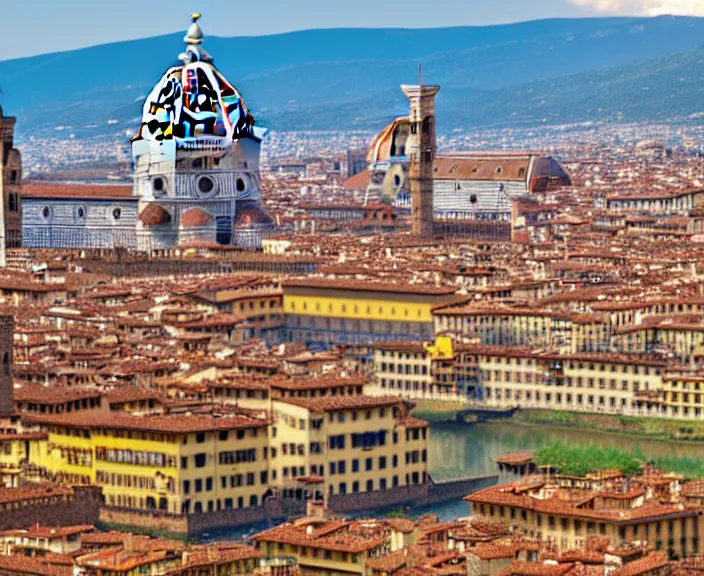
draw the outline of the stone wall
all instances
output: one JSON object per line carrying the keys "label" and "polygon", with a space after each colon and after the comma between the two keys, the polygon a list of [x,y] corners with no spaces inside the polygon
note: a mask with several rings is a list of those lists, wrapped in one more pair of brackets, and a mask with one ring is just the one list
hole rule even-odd
{"label": "stone wall", "polygon": [[[244,509],[223,510],[215,512],[189,515],[188,520],[188,533],[195,534],[209,530],[268,522],[284,521],[290,517],[305,514],[306,502],[302,500],[288,500],[276,498],[268,498],[263,506]],[[429,492],[433,487],[429,484],[399,487],[392,490],[367,492],[342,495],[331,495],[328,502],[329,509],[336,513],[345,513],[386,508],[407,503],[422,504],[428,500]]]}
{"label": "stone wall", "polygon": [[364,510],[373,510],[412,502],[420,505],[428,499],[430,484],[425,484],[414,485],[398,487],[391,490],[366,492],[330,496],[328,503],[329,508],[334,512],[350,512]]}
{"label": "stone wall", "polygon": [[188,522],[186,517],[164,514],[155,511],[151,512],[143,512],[112,507],[104,506],[100,510],[99,518],[101,523],[127,530],[131,528],[138,528],[152,533],[157,532],[176,534],[188,534]]}
{"label": "stone wall", "polygon": [[209,530],[248,525],[266,522],[283,521],[292,516],[297,516],[305,514],[305,501],[285,500],[274,498],[267,498],[264,506],[243,509],[223,510],[211,513],[193,514],[188,517],[188,530],[190,534],[196,534]]}
{"label": "stone wall", "polygon": [[476,476],[435,482],[430,485],[427,499],[424,505],[431,505],[452,500],[460,500],[465,496],[486,488],[494,486],[498,483],[499,475],[488,475],[484,476]]}
{"label": "stone wall", "polygon": [[62,497],[48,503],[40,500],[36,502],[28,501],[13,509],[4,510],[0,516],[0,530],[22,529],[32,525],[40,524],[46,526],[67,526],[83,524],[97,525],[99,521],[99,511],[101,500],[101,490],[96,487],[76,487],[73,494]]}
{"label": "stone wall", "polygon": [[[187,517],[161,514],[157,512],[142,512],[106,507],[101,508],[100,518],[102,522],[115,525],[132,526],[157,531],[184,534],[199,534],[206,531],[282,521],[305,514],[306,502],[302,500],[289,500],[272,497],[266,499],[263,506],[243,509],[223,510],[208,513],[192,514]],[[465,478],[400,487],[384,491],[363,492],[343,495],[333,495],[329,497],[328,505],[331,512],[344,513],[363,511],[372,511],[407,504],[418,506],[426,506],[450,500],[459,500],[467,494],[495,485],[499,475],[491,475]]]}

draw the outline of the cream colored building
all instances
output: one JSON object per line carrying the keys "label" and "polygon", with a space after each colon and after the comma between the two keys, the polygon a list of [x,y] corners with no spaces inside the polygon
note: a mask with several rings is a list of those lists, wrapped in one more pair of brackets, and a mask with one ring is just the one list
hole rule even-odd
{"label": "cream colored building", "polygon": [[539,354],[525,350],[498,349],[494,351],[480,354],[479,358],[487,404],[495,406],[569,410],[567,411],[636,414],[641,410],[636,400],[640,395],[661,392],[666,363],[610,354],[580,354],[569,355]]}
{"label": "cream colored building", "polygon": [[[391,394],[410,399],[442,400],[478,403],[490,408],[525,408],[682,418],[703,417],[704,413],[697,404],[704,396],[696,393],[697,383],[680,384],[687,393],[675,394],[674,383],[665,384],[667,362],[649,358],[614,354],[560,354],[522,347],[473,345],[469,344],[454,345],[448,337],[439,337],[434,344],[388,343],[376,345],[374,353],[375,383],[365,388],[369,394]],[[444,348],[437,343],[446,340],[450,343]]]}
{"label": "cream colored building", "polygon": [[525,534],[529,538],[554,543],[559,550],[583,549],[591,537],[607,538],[613,546],[625,542],[646,541],[659,550],[667,550],[676,555],[701,554],[704,549],[704,541],[700,536],[704,527],[704,516],[698,507],[683,506],[678,479],[661,475],[651,478],[646,477],[625,479],[616,478],[609,482],[583,482],[580,488],[563,486],[543,479],[536,479],[531,482],[523,481],[489,488],[465,497],[471,504],[473,515],[503,522],[516,532]]}
{"label": "cream colored building", "polygon": [[313,481],[329,495],[340,495],[391,490],[400,487],[427,483],[427,450],[428,430],[427,423],[408,416],[404,404],[396,397],[339,396],[307,399],[289,398],[274,400],[273,405],[274,424],[271,430],[271,483],[283,489],[296,489],[302,481]]}

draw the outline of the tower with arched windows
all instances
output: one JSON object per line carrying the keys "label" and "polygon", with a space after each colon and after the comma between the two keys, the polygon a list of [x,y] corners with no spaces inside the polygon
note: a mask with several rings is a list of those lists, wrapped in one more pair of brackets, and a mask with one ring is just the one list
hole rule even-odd
{"label": "tower with arched windows", "polygon": [[409,100],[410,105],[409,122],[409,133],[406,143],[406,153],[410,160],[408,171],[411,193],[412,229],[413,234],[423,237],[432,237],[434,232],[433,227],[433,167],[436,154],[435,110],[435,97],[439,90],[440,86],[408,85],[403,85],[402,90]]}
{"label": "tower with arched windows", "polygon": [[[22,167],[20,151],[14,147],[14,130],[16,121],[14,117],[4,116],[0,106],[0,196],[4,200],[1,206],[3,215],[4,225],[3,235],[6,248],[17,248],[21,246],[22,234],[21,209],[21,191]],[[4,266],[4,248],[0,259]]]}

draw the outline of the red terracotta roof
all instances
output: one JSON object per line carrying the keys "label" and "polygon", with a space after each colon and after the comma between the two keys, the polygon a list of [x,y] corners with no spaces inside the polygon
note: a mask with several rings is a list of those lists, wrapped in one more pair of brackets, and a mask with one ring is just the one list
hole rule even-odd
{"label": "red terracotta roof", "polygon": [[344,290],[370,292],[380,292],[439,296],[453,294],[458,290],[454,287],[441,287],[424,284],[390,283],[373,282],[339,279],[305,278],[298,278],[286,280],[282,283],[285,288],[333,289]]}
{"label": "red terracotta roof", "polygon": [[569,574],[575,565],[572,563],[554,565],[537,563],[516,562],[500,572],[498,576],[563,576]]}
{"label": "red terracotta roof", "polygon": [[191,208],[182,214],[180,220],[180,225],[183,227],[204,227],[212,224],[214,220],[212,216],[204,210],[197,208]]}
{"label": "red terracotta roof", "polygon": [[317,398],[283,398],[277,399],[274,401],[300,406],[309,410],[322,412],[327,411],[338,411],[393,406],[397,406],[403,403],[403,398],[392,396],[367,396],[355,395],[353,396],[336,396]]}
{"label": "red terracotta roof", "polygon": [[217,416],[201,414],[160,415],[156,416],[134,416],[130,414],[114,413],[105,413],[101,411],[94,411],[61,415],[27,415],[24,420],[40,424],[92,430],[97,428],[110,429],[121,429],[168,433],[185,433],[265,427],[270,423],[266,420],[237,415]]}
{"label": "red terracotta roof", "polygon": [[638,576],[648,574],[657,569],[668,565],[668,557],[666,552],[652,552],[646,557],[634,561],[628,564],[624,567],[614,572],[612,576]]}
{"label": "red terracotta roof", "polygon": [[140,221],[146,226],[154,226],[163,225],[171,222],[171,214],[163,207],[155,203],[151,203],[143,209],[139,215]]}
{"label": "red terracotta roof", "polygon": [[346,179],[343,183],[343,187],[348,190],[361,190],[366,189],[369,181],[370,174],[368,169],[366,169]]}
{"label": "red terracotta roof", "polygon": [[512,453],[503,455],[498,457],[494,459],[494,462],[501,464],[518,465],[527,463],[533,460],[536,454],[529,452],[523,452],[521,453]]}
{"label": "red terracotta roof", "polygon": [[124,185],[75,184],[74,183],[56,184],[27,182],[23,184],[22,191],[23,198],[65,198],[78,199],[82,198],[99,199],[137,199],[133,194],[132,187]]}
{"label": "red terracotta roof", "polygon": [[350,532],[348,522],[327,521],[318,527],[313,523],[309,522],[295,523],[288,523],[260,533],[254,536],[254,541],[286,543],[307,546],[320,549],[354,553],[360,553],[377,548],[383,544],[386,539],[382,533],[371,535],[356,534]]}

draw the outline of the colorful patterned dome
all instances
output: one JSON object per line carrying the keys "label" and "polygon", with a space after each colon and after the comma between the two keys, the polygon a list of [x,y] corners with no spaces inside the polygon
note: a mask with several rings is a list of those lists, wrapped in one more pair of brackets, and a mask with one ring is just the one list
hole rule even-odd
{"label": "colorful patterned dome", "polygon": [[152,140],[159,141],[175,139],[177,143],[183,145],[189,141],[203,139],[216,139],[221,147],[241,138],[259,138],[254,129],[255,122],[238,90],[225,79],[212,63],[213,59],[202,47],[203,34],[198,21],[200,14],[192,14],[193,21],[184,38],[186,50],[178,56],[182,64],[171,68],[165,73],[146,99],[143,107],[142,122],[138,133],[133,140]]}

